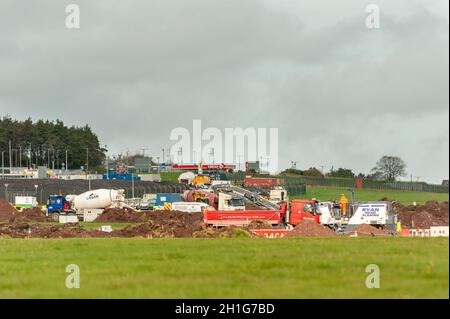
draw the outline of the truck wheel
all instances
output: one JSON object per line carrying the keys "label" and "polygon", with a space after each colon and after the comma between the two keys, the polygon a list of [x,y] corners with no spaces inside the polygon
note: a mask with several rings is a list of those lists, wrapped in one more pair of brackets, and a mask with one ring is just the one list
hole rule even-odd
{"label": "truck wheel", "polygon": [[58,222],[59,222],[59,218],[60,214],[56,212],[51,214],[52,216],[53,221]]}

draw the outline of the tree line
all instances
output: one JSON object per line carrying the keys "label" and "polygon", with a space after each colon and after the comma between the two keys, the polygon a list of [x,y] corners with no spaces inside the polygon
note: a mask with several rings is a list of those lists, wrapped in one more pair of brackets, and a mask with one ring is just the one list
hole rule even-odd
{"label": "tree line", "polygon": [[305,170],[301,170],[294,168],[290,168],[283,171],[280,175],[297,175],[302,176],[323,177],[346,178],[352,178],[361,177],[368,180],[389,181],[394,181],[406,175],[406,164],[400,157],[385,155],[379,159],[371,170],[369,174],[360,173],[358,174],[354,173],[352,169],[345,168],[331,169],[331,171],[326,173],[314,167]]}
{"label": "tree line", "polygon": [[66,126],[63,121],[59,120],[53,121],[45,120],[39,120],[35,123],[29,118],[23,121],[15,120],[8,116],[0,117],[0,150],[3,154],[3,158],[5,167],[29,167],[46,166],[50,168],[60,169],[65,168],[67,155],[67,169],[79,169],[82,167],[91,171],[102,170],[106,149],[100,146],[99,140],[88,125],[82,126]]}

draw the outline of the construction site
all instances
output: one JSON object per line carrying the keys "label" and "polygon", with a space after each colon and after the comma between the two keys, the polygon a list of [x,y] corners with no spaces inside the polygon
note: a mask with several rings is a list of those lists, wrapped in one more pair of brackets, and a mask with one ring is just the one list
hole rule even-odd
{"label": "construction site", "polygon": [[[4,0],[0,2],[0,136],[0,299],[87,299],[96,311],[86,311],[77,303],[64,303],[64,311],[101,316],[134,311],[114,299],[138,299],[145,315],[182,318],[237,318],[246,317],[285,318],[311,309],[314,314],[327,310],[334,316],[345,309],[348,315],[356,312],[340,299],[449,299],[449,139],[448,48],[449,2],[444,0],[342,1],[180,0],[162,1],[46,1]],[[315,302],[279,302],[275,299],[339,299],[328,307]],[[397,304],[398,316],[408,316],[418,305]],[[378,305],[365,305],[365,312],[388,312]],[[20,307],[35,317],[37,307]],[[423,305],[426,311],[437,309],[434,305]],[[91,299],[102,299],[98,307]],[[108,306],[103,299],[113,299]],[[17,303],[10,308],[17,313]]]}
{"label": "construction site", "polygon": [[[179,173],[178,182],[160,182],[132,181],[132,190],[128,180],[92,180],[88,186],[85,180],[34,180],[8,180],[9,201],[0,199],[0,236],[19,238],[113,237],[142,237],[147,238],[170,237],[199,237],[203,238],[226,237],[261,237],[270,238],[295,237],[379,236],[428,237],[448,237],[449,214],[448,203],[429,201],[422,205],[417,204],[403,205],[387,198],[374,201],[355,201],[353,190],[351,198],[336,193],[338,201],[324,200],[302,196],[293,199],[279,179],[247,176],[240,182],[225,179],[226,175],[217,170],[204,171],[200,163],[196,170]],[[33,193],[34,188],[36,196],[20,195]]]}

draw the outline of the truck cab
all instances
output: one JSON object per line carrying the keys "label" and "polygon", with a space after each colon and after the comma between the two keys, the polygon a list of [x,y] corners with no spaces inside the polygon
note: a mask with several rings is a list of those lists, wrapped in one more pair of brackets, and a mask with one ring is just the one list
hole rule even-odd
{"label": "truck cab", "polygon": [[314,200],[304,200],[292,200],[290,208],[288,213],[286,216],[286,223],[294,226],[298,224],[301,220],[305,219],[309,219],[313,220],[317,223],[321,222],[320,221],[320,212],[318,211],[317,202]]}
{"label": "truck cab", "polygon": [[58,220],[60,214],[64,214],[70,211],[71,211],[70,203],[68,202],[64,196],[60,195],[50,195],[47,201],[47,206],[46,204],[47,211],[47,215],[53,217],[53,219]]}

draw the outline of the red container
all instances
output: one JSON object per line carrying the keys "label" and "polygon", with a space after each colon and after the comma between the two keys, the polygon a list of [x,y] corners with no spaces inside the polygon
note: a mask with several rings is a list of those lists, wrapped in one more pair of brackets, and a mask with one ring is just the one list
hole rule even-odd
{"label": "red container", "polygon": [[363,178],[361,177],[357,177],[356,182],[356,188],[359,189],[363,189]]}
{"label": "red container", "polygon": [[244,187],[269,187],[278,186],[279,184],[279,180],[275,178],[259,178],[247,177],[245,178],[244,179]]}
{"label": "red container", "polygon": [[218,227],[231,226],[243,226],[248,224],[252,221],[258,220],[267,222],[273,225],[277,225],[281,223],[285,211],[279,210],[257,210],[235,211],[204,210],[203,215],[205,224],[212,226]]}

